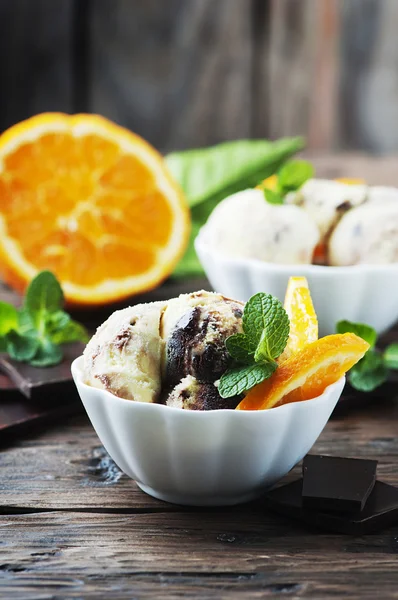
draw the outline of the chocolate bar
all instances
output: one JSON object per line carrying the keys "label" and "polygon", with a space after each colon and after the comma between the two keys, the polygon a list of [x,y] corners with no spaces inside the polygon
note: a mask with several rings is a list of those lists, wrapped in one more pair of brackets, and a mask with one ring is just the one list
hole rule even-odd
{"label": "chocolate bar", "polygon": [[72,343],[64,346],[64,360],[59,364],[51,367],[37,368],[25,363],[15,361],[6,357],[0,358],[0,371],[10,379],[24,396],[30,400],[35,401],[52,398],[54,402],[59,402],[61,395],[63,400],[69,397],[78,397],[72,377],[70,368],[72,361],[82,353],[84,345],[80,343]]}
{"label": "chocolate bar", "polygon": [[327,512],[307,509],[303,507],[302,499],[303,479],[294,482],[278,488],[268,493],[265,497],[265,505],[272,510],[288,517],[298,519],[312,526],[335,532],[356,535],[369,534],[391,526],[398,525],[398,488],[377,480],[362,512],[353,514],[341,512]]}
{"label": "chocolate bar", "polygon": [[364,509],[365,504],[375,485],[377,461],[317,455],[307,455],[303,462],[303,480],[302,499],[303,507],[324,511],[359,512]]}

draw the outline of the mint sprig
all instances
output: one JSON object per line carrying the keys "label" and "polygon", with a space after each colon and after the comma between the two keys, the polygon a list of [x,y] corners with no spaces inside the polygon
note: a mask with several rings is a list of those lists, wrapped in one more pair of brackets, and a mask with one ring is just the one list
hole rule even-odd
{"label": "mint sprig", "polygon": [[279,300],[269,294],[259,293],[251,297],[244,307],[242,322],[243,328],[243,333],[232,335],[226,341],[226,347],[234,362],[231,368],[224,373],[220,379],[218,390],[222,397],[226,398],[241,394],[268,378],[273,374],[277,367],[276,359],[281,355],[286,346],[289,335],[290,325],[288,316]]}
{"label": "mint sprig", "polygon": [[272,204],[284,204],[284,196],[289,192],[298,190],[307,180],[312,178],[315,173],[313,165],[309,162],[305,160],[292,160],[287,162],[281,167],[277,173],[277,182],[276,189],[272,190],[268,188],[263,188],[263,191],[266,201]]}
{"label": "mint sprig", "polygon": [[370,348],[359,362],[353,366],[348,375],[349,382],[354,389],[365,392],[371,392],[387,381],[389,374],[389,369],[398,369],[398,343],[394,343],[390,345],[382,352],[376,348],[377,338],[377,333],[375,329],[367,324],[351,322],[346,320],[338,322],[336,326],[336,333],[343,333],[351,332],[362,338],[370,344]]}
{"label": "mint sprig", "polygon": [[27,362],[34,366],[43,367],[54,365],[62,361],[63,355],[61,345],[68,342],[80,341],[85,342],[89,339],[86,329],[79,323],[71,319],[70,315],[63,310],[64,304],[64,298],[61,286],[55,276],[50,271],[42,271],[33,279],[28,288],[21,309],[16,309],[13,305],[0,301],[0,351],[7,352],[12,359],[23,362]]}

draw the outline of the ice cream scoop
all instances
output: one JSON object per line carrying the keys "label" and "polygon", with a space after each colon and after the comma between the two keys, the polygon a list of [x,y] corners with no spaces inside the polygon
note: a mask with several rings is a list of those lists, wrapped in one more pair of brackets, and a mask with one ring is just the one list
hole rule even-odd
{"label": "ice cream scoop", "polygon": [[137,305],[114,313],[97,331],[84,350],[84,370],[85,380],[89,385],[106,390],[122,398],[144,402],[163,402],[169,397],[170,401],[186,409],[205,410],[229,407],[233,402],[222,400],[214,383],[227,369],[231,361],[225,346],[226,337],[242,331],[242,320],[243,304],[211,292],[201,291],[190,294],[185,294],[169,301]]}
{"label": "ice cream scoop", "polygon": [[316,224],[305,210],[295,205],[273,205],[266,201],[262,190],[256,189],[249,189],[230,196],[217,205],[211,214],[201,233],[205,242],[215,250],[225,255],[232,257],[253,258],[268,262],[283,264],[307,264],[311,263],[314,250],[319,240],[319,232]]}
{"label": "ice cream scoop", "polygon": [[310,179],[296,192],[288,194],[286,198],[286,202],[301,206],[311,217],[318,227],[322,243],[345,212],[352,208],[360,205],[366,201],[368,189],[367,185],[349,185],[338,181],[319,179]]}
{"label": "ice cream scoop", "polygon": [[329,263],[334,266],[343,266],[359,264],[385,264],[398,262],[398,203],[388,202],[384,204],[370,202],[351,210],[343,216],[333,232],[329,241]]}
{"label": "ice cream scoop", "polygon": [[115,395],[123,398],[145,402],[154,402],[158,398],[161,388],[161,361],[164,343],[159,334],[161,316],[165,307],[165,303],[157,302],[138,305],[114,312],[99,328],[88,344],[84,352],[84,375],[86,383],[92,386],[108,390]]}
{"label": "ice cream scoop", "polygon": [[223,398],[219,395],[217,387],[212,383],[199,381],[194,377],[189,375],[182,379],[180,383],[171,390],[166,401],[167,406],[184,409],[193,410],[208,410],[231,409],[235,409],[242,397],[236,396],[229,398]]}
{"label": "ice cream scoop", "polygon": [[235,333],[242,332],[242,320],[243,304],[226,298],[219,294],[201,291],[191,294],[183,295],[169,302],[162,319],[162,336],[166,344],[164,371],[166,386],[175,385],[184,377],[191,375],[202,382],[212,382],[219,378],[229,365],[230,361],[225,345],[226,338]]}
{"label": "ice cream scoop", "polygon": [[398,188],[389,186],[373,186],[369,187],[367,201],[369,203],[380,203],[378,204],[395,203],[398,207]]}

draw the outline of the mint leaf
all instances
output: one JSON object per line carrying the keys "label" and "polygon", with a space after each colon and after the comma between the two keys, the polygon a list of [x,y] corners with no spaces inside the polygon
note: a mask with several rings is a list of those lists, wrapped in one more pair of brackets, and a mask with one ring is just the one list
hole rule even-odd
{"label": "mint leaf", "polygon": [[56,344],[61,344],[79,341],[87,343],[89,337],[88,333],[85,327],[79,323],[75,321],[70,320],[62,329],[60,329],[51,335],[51,341]]}
{"label": "mint leaf", "polygon": [[351,370],[348,377],[351,385],[357,390],[365,392],[369,392],[372,391],[384,383],[387,379],[388,375],[388,371],[384,363],[382,355],[375,350],[369,349],[365,355]]}
{"label": "mint leaf", "polygon": [[59,309],[58,311],[48,314],[46,320],[46,330],[49,332],[55,331],[59,329],[63,329],[68,326],[71,319],[70,315],[65,312]]}
{"label": "mint leaf", "polygon": [[299,189],[306,181],[314,176],[314,168],[312,164],[304,160],[293,160],[284,164],[278,172],[278,184],[281,192],[285,193]]}
{"label": "mint leaf", "polygon": [[271,362],[279,357],[285,348],[288,339],[290,328],[289,318],[280,301],[271,295],[260,292],[251,297],[245,306],[243,314],[243,328],[249,342],[251,352],[253,352],[255,361],[266,360]]}
{"label": "mint leaf", "polygon": [[226,398],[236,396],[250,389],[271,376],[277,367],[276,363],[261,363],[257,364],[247,365],[232,369],[231,369],[224,373],[220,379],[218,390],[221,397]]}
{"label": "mint leaf", "polygon": [[40,344],[33,358],[30,359],[30,365],[37,367],[45,367],[52,366],[61,362],[63,357],[63,353],[61,348],[46,338],[41,340]]}
{"label": "mint leaf", "polygon": [[54,275],[49,271],[42,271],[33,279],[28,288],[23,307],[31,317],[35,328],[40,332],[44,334],[47,313],[54,313],[62,309],[64,301],[63,293],[60,284]]}
{"label": "mint leaf", "polygon": [[4,302],[0,302],[0,336],[3,336],[13,329],[18,329],[18,314],[16,308],[12,305]]}
{"label": "mint leaf", "polygon": [[36,336],[27,334],[23,335],[14,330],[10,330],[5,337],[7,351],[11,358],[17,361],[30,361],[35,355],[39,346],[39,341]]}
{"label": "mint leaf", "polygon": [[398,343],[392,343],[385,349],[383,354],[384,364],[389,368],[394,370],[398,369]]}
{"label": "mint leaf", "polygon": [[279,193],[267,188],[263,188],[263,190],[264,196],[268,203],[276,205],[282,205],[284,201],[283,196]]}
{"label": "mint leaf", "polygon": [[336,328],[336,332],[340,334],[350,332],[356,334],[370,344],[371,348],[374,348],[377,338],[377,333],[375,329],[367,324],[351,322],[347,320],[342,320],[337,323]]}
{"label": "mint leaf", "polygon": [[250,344],[249,340],[245,334],[234,334],[226,339],[225,343],[227,348],[228,353],[237,361],[241,363],[245,363],[249,364],[254,361],[254,354],[250,348]]}

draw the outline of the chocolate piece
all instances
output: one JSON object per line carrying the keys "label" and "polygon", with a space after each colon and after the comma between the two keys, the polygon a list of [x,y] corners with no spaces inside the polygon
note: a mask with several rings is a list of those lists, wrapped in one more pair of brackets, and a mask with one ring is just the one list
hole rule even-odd
{"label": "chocolate piece", "polygon": [[15,361],[5,357],[0,359],[0,371],[7,375],[23,395],[27,398],[34,401],[46,399],[52,396],[54,402],[59,402],[61,396],[64,403],[70,395],[74,401],[77,397],[77,392],[72,377],[70,367],[73,360],[83,353],[84,345],[80,343],[69,344],[64,346],[64,360],[59,364],[54,366],[41,368],[35,367],[25,363]]}
{"label": "chocolate piece", "polygon": [[303,488],[302,492],[303,502],[303,507],[329,511],[358,512],[362,510],[375,484],[376,476],[377,461],[316,455],[307,455],[303,462]]}
{"label": "chocolate piece", "polygon": [[354,535],[362,535],[377,532],[385,528],[398,525],[398,488],[381,482],[377,481],[362,512],[354,514],[334,512],[327,512],[305,509],[302,505],[302,493],[303,479],[294,482],[278,488],[268,493],[265,497],[265,506],[285,516],[298,519],[312,526],[335,532]]}

